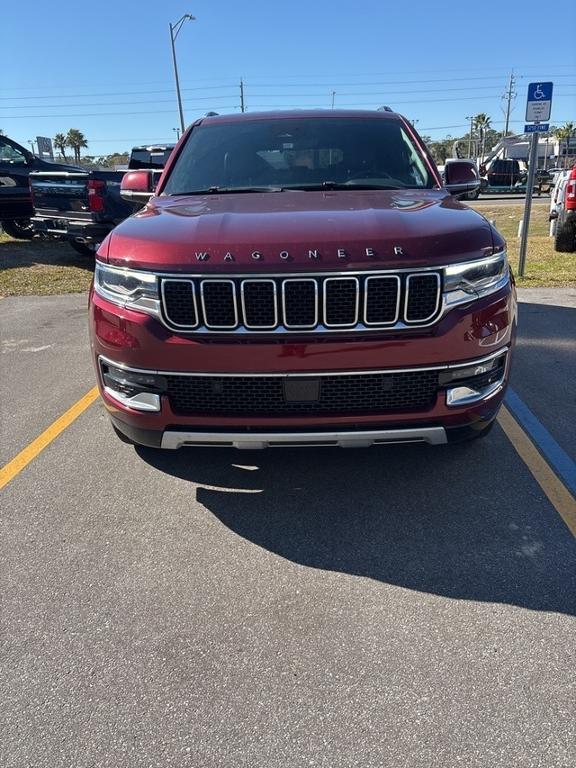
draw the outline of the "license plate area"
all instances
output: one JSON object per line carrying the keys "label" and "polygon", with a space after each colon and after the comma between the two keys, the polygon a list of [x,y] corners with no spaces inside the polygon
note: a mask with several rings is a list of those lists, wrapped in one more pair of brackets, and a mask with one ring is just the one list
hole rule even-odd
{"label": "license plate area", "polygon": [[284,386],[284,397],[286,402],[317,402],[320,398],[320,390],[321,384],[320,379],[308,378],[300,379],[288,379],[283,382]]}

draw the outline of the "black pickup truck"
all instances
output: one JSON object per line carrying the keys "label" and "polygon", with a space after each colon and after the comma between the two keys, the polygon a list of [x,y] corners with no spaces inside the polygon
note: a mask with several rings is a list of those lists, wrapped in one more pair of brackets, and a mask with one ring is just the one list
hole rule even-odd
{"label": "black pickup truck", "polygon": [[[125,171],[74,169],[69,171],[37,172],[30,174],[30,185],[34,210],[32,225],[34,233],[42,236],[68,240],[72,247],[83,255],[93,255],[104,238],[118,223],[133,213],[136,205],[121,199],[120,186]],[[151,169],[157,171],[158,179],[174,145],[133,147],[128,169]]]}
{"label": "black pickup truck", "polygon": [[29,239],[33,237],[33,231],[30,218],[33,214],[33,208],[29,185],[29,176],[31,172],[40,171],[51,173],[58,172],[74,172],[79,171],[76,167],[57,163],[37,157],[18,143],[5,136],[0,136],[0,225],[5,232],[14,238]]}

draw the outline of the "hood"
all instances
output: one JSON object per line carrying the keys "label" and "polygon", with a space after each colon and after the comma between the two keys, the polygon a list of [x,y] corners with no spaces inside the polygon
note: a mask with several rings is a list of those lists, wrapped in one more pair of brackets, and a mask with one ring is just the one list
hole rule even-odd
{"label": "hood", "polygon": [[113,264],[161,271],[244,272],[363,269],[432,266],[483,257],[493,249],[492,228],[485,218],[440,190],[368,191],[341,191],[296,191],[154,198],[144,209],[123,222],[113,231],[99,255]]}

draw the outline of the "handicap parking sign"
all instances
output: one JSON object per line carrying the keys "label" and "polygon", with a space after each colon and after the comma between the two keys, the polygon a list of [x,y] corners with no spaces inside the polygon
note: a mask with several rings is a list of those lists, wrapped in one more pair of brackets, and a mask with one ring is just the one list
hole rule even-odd
{"label": "handicap parking sign", "polygon": [[536,82],[529,84],[527,97],[526,118],[526,122],[540,122],[549,120],[551,112],[553,82]]}

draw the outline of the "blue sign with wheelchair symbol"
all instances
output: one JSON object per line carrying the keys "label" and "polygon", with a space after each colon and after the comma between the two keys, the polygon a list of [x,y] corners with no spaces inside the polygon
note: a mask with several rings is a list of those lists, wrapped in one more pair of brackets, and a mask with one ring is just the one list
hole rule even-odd
{"label": "blue sign with wheelchair symbol", "polygon": [[537,82],[529,84],[528,88],[526,114],[526,121],[531,122],[540,122],[549,120],[551,111],[553,84],[552,82]]}

